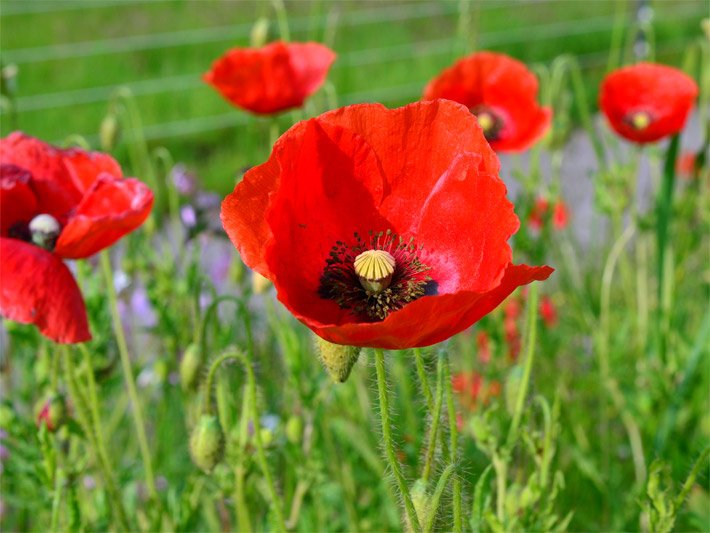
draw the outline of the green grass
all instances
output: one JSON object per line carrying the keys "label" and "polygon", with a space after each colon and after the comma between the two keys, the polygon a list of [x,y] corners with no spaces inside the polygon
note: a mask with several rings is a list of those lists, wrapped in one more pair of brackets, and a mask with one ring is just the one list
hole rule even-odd
{"label": "green grass", "polygon": [[[227,47],[248,44],[250,28],[257,13],[270,19],[270,37],[279,35],[270,3],[174,1],[117,5],[70,10],[11,14],[28,6],[56,8],[62,4],[5,0],[0,11],[2,62],[18,61],[19,127],[32,135],[59,141],[74,133],[87,136],[93,145],[113,87],[137,84],[136,102],[152,145],[166,145],[176,160],[184,161],[199,172],[207,187],[223,193],[230,190],[237,169],[263,161],[268,155],[268,124],[231,107],[198,78]],[[585,81],[592,101],[606,66],[615,10],[620,10],[626,27],[631,24],[635,2],[473,2],[467,36],[457,36],[459,2],[314,2],[287,3],[293,39],[333,40],[328,43],[339,55],[329,78],[341,103],[378,99],[391,107],[417,100],[425,83],[457,57],[476,46],[505,52],[526,62],[548,64],[562,52],[579,56],[585,68]],[[655,2],[654,31],[659,60],[680,65],[686,45],[700,34],[699,22],[706,4],[701,1]],[[67,52],[51,46],[115,39],[111,47],[126,46],[121,39],[142,36],[155,37],[168,32],[207,30],[208,42],[62,58]],[[185,122],[206,117],[218,117],[221,124],[201,123],[205,131],[184,133]],[[141,94],[150,79],[150,85],[178,77],[157,92]],[[312,113],[326,108],[325,101],[317,96],[306,111]],[[72,91],[105,87],[84,104],[87,94]],[[6,134],[15,126],[3,115],[1,133]],[[282,131],[294,119],[289,114],[280,120]],[[176,44],[195,35],[190,33],[173,39]],[[44,47],[49,59],[30,49]],[[47,103],[42,95],[59,94]],[[218,28],[220,33],[210,37],[209,28]],[[118,155],[124,157],[126,152],[119,146]],[[178,122],[174,129],[164,125]]]}

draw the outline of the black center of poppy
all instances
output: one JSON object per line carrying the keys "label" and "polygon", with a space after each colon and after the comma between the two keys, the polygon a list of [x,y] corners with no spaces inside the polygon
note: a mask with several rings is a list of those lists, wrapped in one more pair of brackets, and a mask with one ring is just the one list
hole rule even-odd
{"label": "black center of poppy", "polygon": [[326,265],[320,279],[319,294],[322,298],[334,300],[342,309],[349,309],[360,318],[370,321],[384,320],[390,313],[419,298],[436,292],[436,283],[425,273],[431,268],[421,262],[418,255],[422,248],[415,245],[413,239],[407,240],[389,230],[385,232],[370,233],[369,242],[365,241],[355,232],[353,245],[337,240],[326,260]]}
{"label": "black center of poppy", "polygon": [[486,138],[489,142],[492,141],[498,140],[500,132],[504,126],[503,120],[500,115],[487,106],[480,104],[469,109],[476,116]]}

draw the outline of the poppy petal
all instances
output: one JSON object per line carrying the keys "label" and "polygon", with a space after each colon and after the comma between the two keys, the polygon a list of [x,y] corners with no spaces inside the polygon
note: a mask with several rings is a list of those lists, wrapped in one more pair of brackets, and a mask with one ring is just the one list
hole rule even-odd
{"label": "poppy petal", "polygon": [[506,270],[499,286],[485,293],[465,292],[423,297],[408,304],[401,309],[392,313],[384,321],[367,323],[322,324],[309,317],[294,314],[297,318],[325,340],[338,344],[389,349],[403,349],[428,346],[445,340],[469,327],[495,308],[518,287],[534,281],[544,281],[554,270],[548,266],[536,267],[510,264]]}
{"label": "poppy petal", "polygon": [[18,223],[28,223],[37,213],[37,203],[35,195],[30,186],[31,175],[28,171],[14,165],[2,164],[0,168],[0,235],[7,236],[8,230]]}
{"label": "poppy petal", "polygon": [[149,215],[153,204],[153,193],[146,185],[135,179],[116,179],[108,174],[102,174],[92,185],[71,215],[56,244],[55,253],[66,258],[82,258],[90,256],[109,246],[141,225]]}
{"label": "poppy petal", "polygon": [[203,80],[210,84],[229,102],[239,107],[258,114],[269,114],[302,106],[306,98],[315,92],[324,82],[329,68],[335,58],[335,54],[328,48],[318,43],[286,43],[278,41],[261,48],[233,48],[213,63],[211,70],[203,76]]}
{"label": "poppy petal", "polygon": [[64,223],[67,213],[79,203],[84,193],[96,179],[101,172],[107,172],[116,177],[121,177],[120,166],[109,156],[99,152],[88,152],[75,148],[63,150],[21,132],[15,132],[0,140],[0,160],[6,164],[13,164],[28,170],[32,176],[31,186],[37,198],[39,212],[50,214]]}
{"label": "poppy petal", "polygon": [[[481,158],[479,154],[465,153],[458,157],[433,188],[421,211],[419,223],[412,231],[417,243],[423,247],[420,257],[424,263],[433,268],[431,276],[437,282],[439,295],[459,291],[485,292],[497,286],[512,258],[512,251],[506,241],[518,230],[519,224],[512,204],[506,197],[506,186],[497,176],[480,172],[477,165]],[[477,209],[471,208],[472,203]]]}
{"label": "poppy petal", "polygon": [[58,343],[76,343],[91,339],[84,302],[80,291],[70,271],[59,257],[34,245],[17,240],[0,237],[0,311],[4,317],[23,323],[35,324],[43,335]]}

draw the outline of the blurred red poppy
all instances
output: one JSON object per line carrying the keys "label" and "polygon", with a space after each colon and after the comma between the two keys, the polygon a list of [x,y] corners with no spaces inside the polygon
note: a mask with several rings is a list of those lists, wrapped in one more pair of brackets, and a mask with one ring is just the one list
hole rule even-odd
{"label": "blurred red poppy", "polygon": [[0,299],[0,313],[6,318],[36,325],[45,336],[59,343],[75,343],[90,339],[84,302],[74,278],[62,260],[88,257],[105,248],[142,224],[149,214],[153,203],[153,194],[143,183],[135,179],[123,179],[119,164],[107,154],[85,151],[77,148],[59,149],[18,131],[0,140]]}
{"label": "blurred red poppy", "polygon": [[536,201],[528,216],[528,226],[535,231],[541,231],[546,221],[550,218],[554,229],[561,230],[567,226],[569,221],[569,214],[565,203],[560,198],[555,202],[550,213],[550,205],[548,200],[544,197],[539,197]]}
{"label": "blurred red poppy", "polygon": [[620,135],[628,140],[638,143],[650,143],[676,133],[683,129],[698,93],[698,87],[693,79],[678,69],[663,65],[648,63],[639,64],[618,69],[609,74],[602,82],[599,103],[612,128]]}
{"label": "blurred red poppy", "polygon": [[545,134],[551,124],[552,110],[548,107],[540,107],[537,102],[538,86],[537,78],[523,63],[503,54],[491,52],[478,52],[458,60],[454,65],[446,69],[429,83],[425,89],[423,99],[428,100],[443,98],[458,102],[469,108],[477,117],[487,139],[493,149],[499,152],[516,152],[528,149]]}
{"label": "blurred red poppy", "polygon": [[501,390],[501,384],[496,380],[487,380],[480,374],[474,371],[456,373],[452,377],[452,389],[457,394],[460,404],[465,408],[469,410],[473,410],[477,408],[479,404],[488,404],[491,398],[499,397]]}
{"label": "blurred red poppy", "polygon": [[316,43],[286,43],[278,41],[260,48],[233,48],[213,63],[211,70],[203,75],[203,80],[213,86],[227,101],[240,108],[259,114],[270,114],[302,106],[305,100],[319,89],[324,82],[330,67],[336,57],[335,53],[326,46]]}
{"label": "blurred red poppy", "polygon": [[397,349],[431,345],[462,331],[496,307],[515,287],[548,277],[553,269],[511,264],[512,252],[506,241],[520,226],[498,173],[500,164],[465,106],[438,99],[390,110],[378,104],[353,105],[296,124],[277,141],[269,161],[248,171],[222,205],[222,221],[226,231],[248,265],[274,283],[280,300],[296,317],[324,339],[339,344]]}
{"label": "blurred red poppy", "polygon": [[539,309],[540,314],[546,327],[551,328],[557,325],[558,319],[557,309],[552,300],[549,296],[545,295],[541,298]]}

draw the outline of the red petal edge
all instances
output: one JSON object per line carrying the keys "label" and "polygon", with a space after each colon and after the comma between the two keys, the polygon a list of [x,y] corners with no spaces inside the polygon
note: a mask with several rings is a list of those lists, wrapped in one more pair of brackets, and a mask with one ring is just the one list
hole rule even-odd
{"label": "red petal edge", "polygon": [[67,266],[55,255],[34,245],[13,239],[0,238],[0,313],[3,317],[23,323],[34,324],[44,336],[58,343],[71,344],[91,340],[84,302],[80,290]]}

